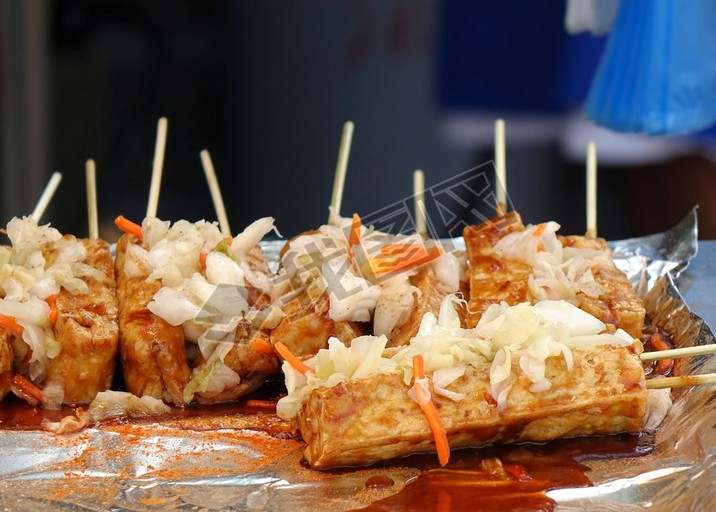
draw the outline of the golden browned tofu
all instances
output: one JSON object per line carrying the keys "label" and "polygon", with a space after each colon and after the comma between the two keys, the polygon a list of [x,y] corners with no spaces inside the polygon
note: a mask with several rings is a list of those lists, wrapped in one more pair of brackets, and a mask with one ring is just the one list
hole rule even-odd
{"label": "golden browned tofu", "polygon": [[329,337],[335,337],[347,344],[354,338],[366,333],[361,323],[345,321],[335,321],[329,318],[329,297],[325,292],[315,299],[311,299],[307,290],[301,290],[300,295],[284,306],[283,310],[287,315],[276,328],[271,331],[270,338],[273,345],[280,342],[286,345],[294,355],[299,357],[315,355],[321,348],[326,348]]}
{"label": "golden browned tofu", "polygon": [[497,217],[478,225],[465,227],[463,231],[463,237],[465,241],[468,262],[472,263],[477,257],[493,255],[495,244],[506,235],[515,231],[522,231],[524,228],[520,215],[514,211],[502,216]]}
{"label": "golden browned tofu", "polygon": [[[484,445],[496,442],[541,442],[563,437],[640,431],[648,397],[638,347],[604,345],[592,350],[572,350],[575,365],[570,373],[562,357],[547,358],[546,377],[553,383],[550,390],[531,393],[529,379],[522,374],[517,378],[508,396],[505,409],[499,412],[494,398],[490,395],[489,362],[467,367],[466,374],[448,386],[449,390],[464,393],[465,399],[456,402],[433,393],[433,399],[452,448]],[[433,437],[427,421],[418,404],[410,399],[401,374],[380,374],[312,391],[295,420],[306,443],[305,458],[313,468],[366,464],[414,453],[434,450]]]}
{"label": "golden browned tofu", "polygon": [[486,309],[492,304],[504,301],[511,305],[515,305],[529,300],[528,295],[528,279],[531,273],[531,268],[526,264],[513,260],[499,259],[488,255],[475,258],[467,272],[470,285],[470,292],[466,322],[468,328],[474,327],[477,323]]}
{"label": "golden browned tofu", "polygon": [[149,395],[177,405],[183,405],[183,389],[192,377],[185,353],[185,340],[182,326],[173,326],[152,313],[147,306],[162,285],[160,281],[146,282],[146,276],[127,277],[124,272],[124,266],[127,244],[135,242],[129,240],[129,235],[124,235],[118,240],[117,249],[116,265],[118,288],[120,334],[119,338],[124,376],[127,390],[138,396]]}
{"label": "golden browned tofu", "polygon": [[85,262],[100,272],[102,277],[96,276],[86,276],[82,278],[88,285],[88,294],[72,294],[63,288],[57,296],[56,303],[58,314],[54,330],[55,338],[60,346],[59,354],[48,361],[48,371],[44,386],[61,386],[64,391],[63,403],[71,404],[91,402],[97,393],[109,389],[114,375],[118,338],[118,314],[117,293],[112,259],[108,245],[105,241],[85,239],[81,241],[88,253]]}
{"label": "golden browned tofu", "polygon": [[[526,301],[535,302],[529,291],[528,281],[533,270],[525,263],[500,257],[493,251],[496,243],[510,233],[524,229],[518,214],[512,211],[505,216],[496,218],[477,226],[466,227],[463,233],[470,265],[468,272],[470,285],[469,304],[466,322],[468,327],[474,327],[489,304],[505,301],[511,305]],[[582,292],[577,293],[578,306],[606,323],[623,329],[635,338],[640,338],[645,316],[645,309],[626,276],[611,263],[602,263],[591,268],[595,280],[604,291],[597,296],[590,296]],[[572,235],[558,237],[563,246],[579,249],[589,249],[610,254],[605,239]]]}
{"label": "golden browned tofu", "polygon": [[606,323],[611,324],[623,329],[633,337],[637,339],[641,337],[646,312],[643,302],[636,294],[625,274],[616,268],[601,268],[594,269],[594,277],[598,284],[605,290],[598,298],[590,297],[582,293],[578,294],[579,307]]}
{"label": "golden browned tofu", "polygon": [[[602,265],[592,269],[596,281],[605,291],[597,297],[591,297],[583,293],[578,293],[578,306],[604,322],[623,329],[636,339],[641,337],[645,316],[645,308],[643,302],[636,294],[633,287],[624,274],[612,264],[607,266]],[[601,238],[592,238],[580,236],[566,236],[560,238],[564,247],[571,247],[604,251],[609,251],[606,241]]]}
{"label": "golden browned tofu", "polygon": [[510,212],[504,216],[498,217],[479,225],[466,227],[463,232],[469,264],[468,273],[470,291],[466,319],[467,327],[471,328],[475,326],[489,305],[505,301],[512,305],[528,300],[528,280],[531,270],[529,266],[520,262],[497,257],[494,251],[495,244],[506,235],[515,231],[522,231],[524,227],[518,212]]}

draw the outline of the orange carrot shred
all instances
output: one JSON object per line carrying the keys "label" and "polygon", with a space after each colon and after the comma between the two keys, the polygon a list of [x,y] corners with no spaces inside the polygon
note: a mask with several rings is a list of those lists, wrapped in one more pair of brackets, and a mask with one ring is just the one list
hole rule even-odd
{"label": "orange carrot shred", "polygon": [[[440,465],[443,466],[448,463],[450,455],[450,448],[446,432],[434,402],[429,398],[425,403],[418,402],[426,418],[432,432]],[[425,378],[424,363],[423,356],[420,354],[413,356],[413,380]]]}
{"label": "orange carrot shred", "polygon": [[360,243],[361,219],[357,213],[353,213],[351,229],[349,237],[349,246],[356,245]]}
{"label": "orange carrot shred", "polygon": [[534,237],[538,237],[542,235],[545,230],[547,226],[547,223],[541,223],[536,226],[536,228],[532,234]]}
{"label": "orange carrot shred", "polygon": [[256,337],[251,340],[249,344],[252,349],[257,352],[269,355],[273,355],[275,352],[273,347],[270,342],[264,338]]}
{"label": "orange carrot shred", "polygon": [[380,274],[399,271],[427,263],[443,255],[442,249],[436,245],[426,247],[419,243],[412,243],[398,242],[381,248],[380,255],[370,259],[370,272],[374,274]]}
{"label": "orange carrot shred", "polygon": [[297,371],[305,375],[308,371],[312,372],[314,370],[304,363],[293,354],[282,342],[277,342],[274,346],[275,351],[285,360]]}
{"label": "orange carrot shred", "polygon": [[674,359],[662,359],[657,362],[655,370],[656,374],[665,375],[672,369],[674,363]]}
{"label": "orange carrot shred", "polygon": [[13,377],[13,384],[19,388],[23,392],[33,398],[39,402],[42,402],[44,398],[41,390],[30,381],[21,375],[15,374]]}
{"label": "orange carrot shred", "polygon": [[18,336],[22,335],[24,328],[18,323],[14,317],[5,315],[0,315],[0,326],[5,327],[9,329]]}
{"label": "orange carrot shred", "polygon": [[207,261],[206,263],[207,257],[207,253],[205,252],[201,252],[199,255],[199,260],[200,266],[202,269],[206,269],[207,265]]}
{"label": "orange carrot shred", "polygon": [[649,341],[650,343],[657,351],[668,350],[671,348],[668,344],[659,333],[655,333],[650,336]]}
{"label": "orange carrot shred", "polygon": [[57,321],[59,313],[56,303],[57,295],[49,295],[45,300],[50,307],[49,320],[52,325],[55,325]]}
{"label": "orange carrot shred", "polygon": [[419,354],[414,356],[413,357],[413,371],[414,379],[420,379],[425,378],[424,364],[424,360],[423,355]]}
{"label": "orange carrot shred", "polygon": [[272,411],[276,411],[276,402],[269,400],[250,399],[245,401],[245,405],[252,408],[261,409]]}
{"label": "orange carrot shred", "polygon": [[115,219],[115,223],[118,228],[122,231],[128,234],[132,234],[140,240],[138,241],[142,241],[143,237],[141,226],[125,218],[124,216],[120,215]]}

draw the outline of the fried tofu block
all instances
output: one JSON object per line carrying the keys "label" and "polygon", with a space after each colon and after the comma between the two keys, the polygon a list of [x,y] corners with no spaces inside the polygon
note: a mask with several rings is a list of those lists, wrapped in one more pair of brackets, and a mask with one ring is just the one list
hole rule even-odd
{"label": "fried tofu block", "polygon": [[146,276],[127,277],[124,273],[124,266],[127,244],[131,242],[128,235],[123,235],[117,243],[117,256],[115,262],[117,272],[120,334],[119,338],[124,376],[127,390],[138,396],[149,395],[177,405],[184,405],[183,390],[192,376],[185,353],[185,340],[182,326],[173,326],[149,311],[147,306],[162,285],[160,281],[146,282]]}
{"label": "fried tofu block", "polygon": [[[509,393],[505,409],[499,413],[495,399],[490,395],[489,362],[467,367],[466,374],[448,387],[452,391],[465,393],[465,399],[455,402],[433,393],[433,398],[452,448],[471,446],[477,447],[497,442],[541,442],[564,437],[640,431],[648,397],[638,347],[604,345],[592,350],[572,350],[574,361],[573,370],[569,372],[562,357],[547,358],[546,375],[552,382],[551,390],[531,393],[529,379],[520,373]],[[342,383],[330,388],[320,388],[312,391],[295,420],[306,444],[305,458],[313,468],[362,465],[414,453],[434,450],[433,437],[427,421],[418,404],[409,398],[401,374],[381,374]]]}
{"label": "fried tofu block", "polygon": [[58,315],[54,330],[55,337],[60,346],[59,355],[48,360],[48,372],[44,386],[59,385],[64,389],[63,403],[70,404],[91,402],[99,392],[109,389],[114,375],[118,341],[118,302],[113,263],[108,244],[101,240],[81,240],[87,252],[86,263],[101,273],[102,278],[91,276],[82,277],[89,289],[88,294],[73,294],[62,288],[57,297],[56,303]]}
{"label": "fried tofu block", "polygon": [[578,306],[604,322],[621,328],[635,338],[640,338],[645,320],[645,308],[643,302],[636,294],[631,284],[624,273],[615,267],[613,268],[599,268],[593,270],[595,279],[606,292],[596,298],[580,293],[578,296],[579,302]]}
{"label": "fried tofu block", "polygon": [[[505,301],[511,305],[526,301],[533,301],[528,289],[528,280],[532,270],[530,266],[521,262],[498,257],[494,251],[495,244],[503,237],[512,232],[522,230],[523,226],[517,212],[512,212],[502,217],[498,217],[480,225],[466,227],[463,232],[470,266],[468,273],[470,285],[469,305],[466,321],[468,327],[474,327],[489,304]],[[623,329],[635,338],[640,338],[645,316],[644,304],[637,296],[626,275],[613,265],[592,268],[595,280],[605,291],[597,297],[591,297],[581,292],[577,294],[578,306],[606,323]],[[601,238],[590,238],[582,236],[560,236],[563,247],[609,251],[606,241]]]}
{"label": "fried tofu block", "polygon": [[[636,294],[626,275],[612,264],[611,266],[602,266],[592,269],[596,282],[604,289],[604,293],[597,297],[590,297],[582,293],[578,293],[579,307],[606,323],[611,324],[623,329],[636,339],[641,337],[645,316],[645,308],[643,302]],[[589,238],[581,236],[568,236],[560,238],[564,247],[573,247],[609,251],[606,241],[601,238]]]}
{"label": "fried tofu block", "polygon": [[412,311],[407,321],[393,332],[389,339],[387,346],[392,347],[400,346],[408,344],[411,338],[415,336],[419,330],[420,324],[425,313],[430,312],[437,316],[439,312],[442,300],[446,294],[440,287],[437,279],[432,272],[429,267],[425,266],[411,279],[412,284],[418,288],[419,292]]}
{"label": "fried tofu block", "polygon": [[470,267],[467,272],[470,289],[466,322],[468,329],[475,326],[489,305],[505,301],[512,305],[528,300],[528,279],[532,269],[522,262],[495,257],[494,246],[499,240],[510,233],[525,229],[518,212],[510,212],[504,216],[498,217],[479,225],[466,227],[463,232]]}
{"label": "fried tofu block", "polygon": [[329,337],[336,337],[346,344],[356,337],[366,334],[363,326],[356,322],[330,320],[328,313],[330,304],[328,296],[325,292],[313,299],[308,290],[302,290],[299,295],[284,306],[283,310],[287,315],[276,328],[272,330],[270,336],[272,345],[282,341],[290,350],[293,354],[299,357],[315,355],[322,348],[326,348]]}
{"label": "fried tofu block", "polygon": [[479,225],[470,226],[466,226],[463,231],[463,237],[465,241],[468,262],[472,264],[476,258],[483,256],[491,256],[494,252],[494,247],[497,242],[506,235],[515,231],[522,231],[524,228],[520,215],[516,212],[512,211],[503,216],[496,217]]}
{"label": "fried tofu block", "polygon": [[477,324],[485,310],[492,304],[504,301],[511,305],[515,305],[529,300],[528,293],[528,280],[531,273],[531,267],[518,261],[502,259],[489,256],[476,257],[467,272],[470,285],[470,293],[466,323],[468,328],[472,328]]}

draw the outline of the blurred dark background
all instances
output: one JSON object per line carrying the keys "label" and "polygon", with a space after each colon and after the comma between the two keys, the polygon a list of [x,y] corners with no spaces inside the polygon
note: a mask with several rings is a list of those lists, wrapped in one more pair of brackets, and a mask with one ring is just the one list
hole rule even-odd
{"label": "blurred dark background", "polygon": [[[111,220],[120,213],[139,222],[145,214],[158,117],[169,117],[169,131],[158,216],[167,219],[216,219],[198,155],[203,148],[211,152],[234,233],[258,217],[273,215],[285,237],[326,222],[342,124],[350,118],[356,126],[341,213],[368,214],[411,195],[413,169],[424,168],[428,187],[492,159],[491,124],[497,115],[508,118],[508,191],[512,204],[528,223],[551,219],[561,222],[564,232],[584,232],[584,172],[579,149],[570,156],[559,140],[565,129],[557,120],[578,105],[553,101],[555,84],[565,82],[559,64],[570,58],[559,46],[564,41],[563,2],[541,3],[539,24],[530,10],[518,11],[473,2],[422,0],[314,1],[308,2],[189,0],[1,0],[2,134],[0,177],[0,223],[31,212],[51,172],[60,171],[65,177],[45,218],[62,231],[86,235],[85,159],[96,159],[102,235],[110,240],[117,236]],[[630,192],[624,192],[628,178],[619,165],[606,165],[600,175],[599,235],[615,239],[667,228],[686,214],[693,200],[687,197],[673,214],[641,222],[634,212],[634,188],[646,194],[638,176]],[[499,78],[496,90],[485,88],[472,97],[473,84],[485,77]],[[583,69],[576,90],[586,87],[594,67]],[[527,105],[509,103],[509,95],[527,95]]]}

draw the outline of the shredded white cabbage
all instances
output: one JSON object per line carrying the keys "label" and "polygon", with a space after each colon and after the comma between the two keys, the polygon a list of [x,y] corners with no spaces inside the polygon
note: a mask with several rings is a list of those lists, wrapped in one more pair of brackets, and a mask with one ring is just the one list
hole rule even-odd
{"label": "shredded white cabbage", "polygon": [[89,406],[87,411],[81,408],[77,408],[74,415],[65,416],[60,422],[50,422],[46,419],[42,425],[43,429],[59,434],[65,434],[79,431],[95,422],[120,417],[142,417],[152,415],[168,414],[172,409],[159,399],[146,395],[140,398],[128,392],[108,391],[99,392]]}
{"label": "shredded white cabbage", "polygon": [[569,372],[573,366],[572,349],[593,348],[600,345],[614,344],[624,346],[632,345],[635,341],[620,329],[614,334],[605,333],[603,323],[567,301],[543,301],[533,306],[527,303],[510,306],[505,303],[491,305],[473,329],[462,329],[455,306],[465,302],[454,295],[448,295],[442,301],[439,318],[429,312],[424,315],[417,335],[411,339],[409,345],[400,348],[389,359],[381,356],[387,337],[364,336],[353,340],[350,347],[346,347],[333,337],[329,342],[329,349],[324,349],[305,363],[315,371],[304,376],[285,363],[283,369],[286,376],[288,395],[279,402],[278,413],[285,418],[292,418],[300,409],[301,405],[313,389],[332,386],[350,379],[370,376],[379,373],[402,373],[404,383],[409,386],[413,379],[412,359],[416,355],[422,355],[427,379],[431,382],[434,393],[456,401],[462,400],[465,396],[457,389],[447,389],[465,374],[468,365],[490,363],[490,387],[500,412],[507,408],[510,392],[519,375],[527,377],[531,382],[530,391],[536,394],[550,389],[552,384],[546,377],[546,360],[552,357],[562,357]]}
{"label": "shredded white cabbage", "polygon": [[529,264],[533,269],[528,281],[528,290],[533,301],[562,299],[576,302],[578,292],[596,298],[605,291],[594,279],[593,268],[612,268],[613,264],[609,252],[590,248],[563,247],[556,233],[560,226],[554,222],[548,222],[543,224],[527,226],[524,230],[510,233],[498,241],[495,247],[495,253],[504,258],[520,261]]}
{"label": "shredded white cabbage", "polygon": [[356,379],[382,373],[396,373],[398,364],[390,359],[381,356],[388,340],[385,336],[363,336],[353,340],[350,347],[346,347],[341,341],[332,336],[328,341],[328,348],[319,350],[317,354],[304,362],[314,370],[304,375],[284,361],[282,368],[285,376],[288,395],[279,400],[277,406],[277,413],[280,417],[288,419],[295,416],[312,390],[321,387],[331,387],[351,379]]}
{"label": "shredded white cabbage", "polygon": [[[28,376],[40,387],[46,374],[48,360],[58,356],[61,347],[55,338],[49,320],[50,308],[45,299],[58,294],[62,288],[72,293],[88,293],[88,285],[80,278],[92,274],[90,266],[85,263],[87,252],[83,244],[72,235],[62,236],[58,230],[47,225],[40,227],[32,217],[12,218],[7,225],[7,233],[13,246],[0,248],[0,314],[13,317],[23,329],[22,336],[14,341],[17,354],[27,354],[28,349],[33,350],[29,363]],[[55,405],[57,394],[49,389],[46,404]]]}
{"label": "shredded white cabbage", "polygon": [[[316,292],[316,281],[319,289],[326,290],[329,296],[329,317],[335,321],[350,321],[367,322],[373,317],[373,334],[390,336],[395,330],[405,324],[415,306],[415,294],[418,290],[407,281],[419,271],[417,264],[397,265],[402,259],[411,257],[410,250],[400,254],[400,248],[411,248],[426,253],[425,241],[418,234],[397,236],[377,231],[373,228],[360,225],[358,243],[351,239],[351,233],[356,227],[352,219],[337,216],[332,212],[332,225],[323,225],[315,232],[302,235],[290,241],[281,259],[281,269],[275,280],[275,294],[271,297],[275,304],[288,302],[304,288]],[[427,264],[443,290],[448,294],[458,290],[461,276],[464,272],[464,264],[452,253],[442,255]],[[391,256],[395,258],[396,270],[382,270],[392,268]],[[349,240],[354,243],[349,248]]]}
{"label": "shredded white cabbage", "polygon": [[415,304],[416,296],[420,294],[420,290],[410,284],[408,276],[404,274],[400,274],[381,286],[381,292],[377,300],[374,313],[373,330],[376,336],[384,335],[390,336],[393,331],[404,324],[409,318]]}
{"label": "shredded white cabbage", "polygon": [[[254,310],[248,305],[246,285],[271,293],[271,281],[265,269],[253,267],[248,260],[250,252],[266,234],[275,229],[273,218],[267,217],[255,221],[229,243],[220,233],[217,223],[178,221],[172,225],[154,218],[146,218],[142,225],[145,245],[129,244],[125,263],[125,271],[128,275],[147,276],[149,280],[160,279],[163,285],[148,305],[149,310],[172,325],[183,327],[185,339],[196,343],[206,363],[194,370],[193,378],[185,389],[184,398],[187,403],[192,400],[195,392],[220,392],[239,384],[241,380],[236,372],[222,363],[232,347],[239,322],[245,319],[265,321],[267,325],[276,325],[282,316],[280,309],[273,307],[264,312]],[[206,268],[201,268],[202,258]]]}

